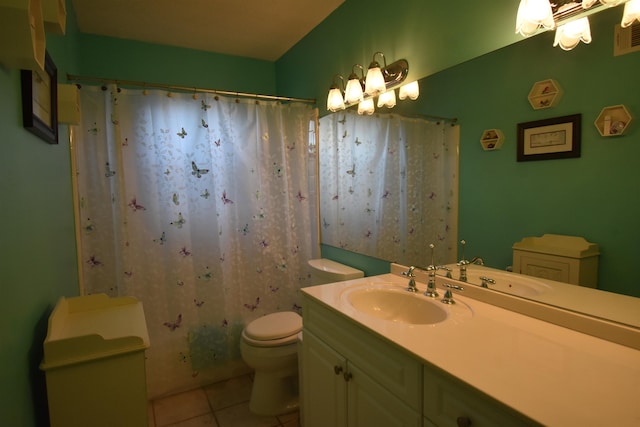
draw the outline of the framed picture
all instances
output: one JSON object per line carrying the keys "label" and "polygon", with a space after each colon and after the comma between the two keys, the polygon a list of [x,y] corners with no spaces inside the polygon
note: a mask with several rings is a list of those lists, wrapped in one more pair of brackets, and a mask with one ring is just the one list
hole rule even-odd
{"label": "framed picture", "polygon": [[517,161],[523,161],[556,159],[580,157],[581,127],[581,114],[575,114],[566,116],[522,123],[517,124]]}
{"label": "framed picture", "polygon": [[57,97],[57,69],[47,51],[45,54],[45,69],[36,71],[28,70],[21,70],[23,126],[28,130],[41,138],[51,144],[58,144],[58,136]]}

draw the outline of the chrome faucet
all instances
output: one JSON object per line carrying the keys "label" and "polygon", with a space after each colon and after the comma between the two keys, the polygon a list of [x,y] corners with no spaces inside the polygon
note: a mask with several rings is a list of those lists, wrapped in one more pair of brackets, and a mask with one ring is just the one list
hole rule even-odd
{"label": "chrome faucet", "polygon": [[480,286],[484,288],[488,288],[489,286],[487,285],[491,284],[495,284],[496,282],[495,280],[484,276],[480,276],[479,279],[481,280],[481,284]]}
{"label": "chrome faucet", "polygon": [[438,269],[434,262],[434,250],[435,246],[432,242],[429,246],[431,250],[431,263],[426,269],[428,273],[428,279],[427,288],[423,295],[434,298],[438,297],[438,293],[436,288],[436,284],[435,280],[436,276],[436,272]]}
{"label": "chrome faucet", "polygon": [[460,273],[459,280],[462,281],[466,282],[468,280],[467,275],[467,266],[471,263],[467,260],[465,260],[464,255],[464,248],[466,244],[466,240],[462,240],[460,241],[462,248],[462,255],[461,260],[456,264],[460,267],[459,268]]}
{"label": "chrome faucet", "polygon": [[409,280],[408,287],[405,289],[410,292],[416,293],[418,290],[416,286],[415,277],[414,271],[416,267],[412,266],[405,272],[401,273],[409,278]]}
{"label": "chrome faucet", "polygon": [[471,265],[472,264],[484,266],[484,262],[482,258],[478,256],[476,256],[469,261]]}

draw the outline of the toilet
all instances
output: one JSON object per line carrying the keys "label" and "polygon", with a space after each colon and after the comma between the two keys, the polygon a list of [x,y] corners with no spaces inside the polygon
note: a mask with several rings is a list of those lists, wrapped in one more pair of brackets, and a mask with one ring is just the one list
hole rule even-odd
{"label": "toilet", "polygon": [[298,408],[298,398],[297,381],[298,377],[297,350],[298,335],[302,329],[302,317],[295,312],[287,311],[268,314],[249,323],[243,331],[240,345],[241,355],[245,363],[255,371],[250,401],[250,412],[261,415],[278,415],[293,411]]}
{"label": "toilet", "polygon": [[[245,363],[255,371],[249,406],[251,412],[261,415],[280,415],[297,410],[299,406],[298,383],[298,354],[299,342],[302,338],[302,317],[295,312],[285,311],[268,314],[249,323],[243,330],[240,345],[241,356]],[[347,280],[364,276],[364,272],[327,259],[309,260],[313,285]]]}

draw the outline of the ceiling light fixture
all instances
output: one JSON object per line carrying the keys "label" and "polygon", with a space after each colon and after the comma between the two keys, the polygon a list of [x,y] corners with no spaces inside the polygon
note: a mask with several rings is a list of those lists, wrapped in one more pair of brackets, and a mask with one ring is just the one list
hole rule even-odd
{"label": "ceiling light fixture", "polygon": [[[399,87],[399,97],[402,101],[407,98],[414,100],[419,97],[419,86],[417,81],[402,85],[408,74],[408,62],[402,59],[387,65],[383,52],[375,52],[369,66],[365,78],[364,69],[359,63],[354,65],[348,79],[346,87],[343,92],[336,82],[337,76],[344,81],[341,75],[336,75],[330,88],[327,100],[327,110],[335,112],[358,104],[358,114],[373,114],[375,105],[373,98],[378,97],[378,108],[386,107],[393,108],[396,104],[395,88]],[[381,56],[383,60],[383,66],[376,60],[376,56]],[[361,68],[360,77],[356,74],[356,68]]]}
{"label": "ceiling light fixture", "polygon": [[549,30],[556,29],[556,35],[554,41],[554,46],[559,46],[565,50],[570,50],[576,47],[580,41],[586,44],[591,43],[591,36],[588,16],[608,8],[617,6],[624,3],[625,7],[621,25],[625,27],[630,26],[636,19],[640,20],[640,0],[553,0],[520,0],[516,21],[516,32],[527,37]]}

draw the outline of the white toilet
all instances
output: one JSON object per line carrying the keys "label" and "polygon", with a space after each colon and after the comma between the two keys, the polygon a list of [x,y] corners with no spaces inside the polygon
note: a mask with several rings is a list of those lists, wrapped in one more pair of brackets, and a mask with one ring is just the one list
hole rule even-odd
{"label": "white toilet", "polygon": [[[244,328],[240,345],[241,355],[245,363],[255,371],[250,401],[250,409],[253,413],[263,415],[279,415],[298,409],[298,340],[301,339],[302,317],[294,312],[287,311],[268,314],[251,322]],[[309,260],[315,284],[326,283],[348,280],[364,276],[363,272],[327,259]]]}
{"label": "white toilet", "polygon": [[298,381],[297,346],[298,334],[302,329],[302,317],[294,312],[277,312],[259,318],[249,323],[242,332],[242,339],[240,345],[241,355],[246,364],[255,371],[250,401],[250,410],[254,413],[262,415],[278,415],[293,411],[298,408],[298,394],[297,385]]}

